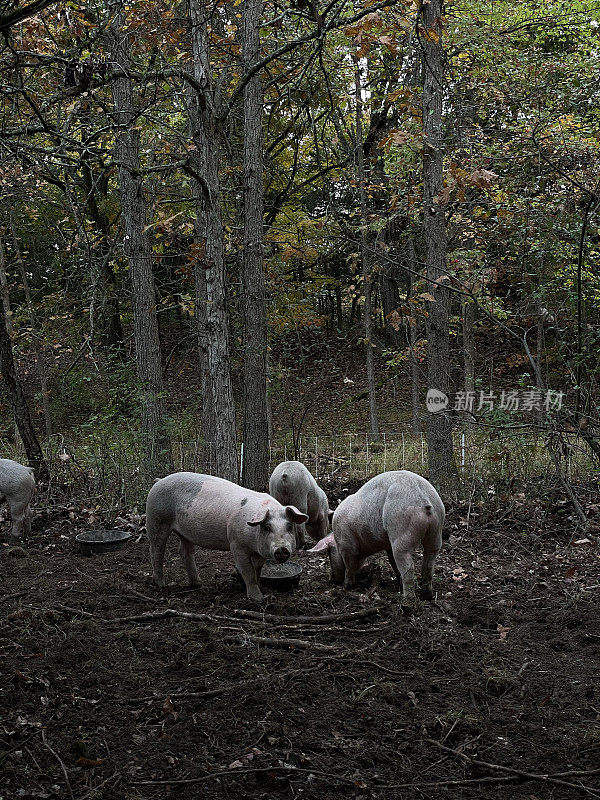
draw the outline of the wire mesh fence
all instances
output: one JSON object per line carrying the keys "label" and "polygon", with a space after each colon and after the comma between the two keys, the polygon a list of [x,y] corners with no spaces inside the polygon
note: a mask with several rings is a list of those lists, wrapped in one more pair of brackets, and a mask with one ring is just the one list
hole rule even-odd
{"label": "wire mesh fence", "polygon": [[[86,441],[69,441],[65,436],[54,436],[43,444],[51,470],[50,492],[58,488],[74,499],[100,508],[108,514],[141,507],[155,478],[143,457],[140,440],[132,434],[110,439],[95,435]],[[367,432],[332,435],[303,435],[294,443],[292,437],[282,437],[270,445],[270,469],[283,460],[300,459],[325,487],[360,482],[388,470],[407,469],[427,476],[427,444],[425,434],[406,430],[382,434],[376,441]],[[473,428],[454,431],[454,456],[459,478],[458,494],[467,497],[483,492],[488,498],[522,490],[529,480],[552,478],[556,473],[556,463],[549,448],[548,438],[540,432],[508,429],[483,429]],[[185,470],[215,474],[215,445],[198,438],[173,440],[173,461],[175,471]],[[574,434],[564,434],[558,452],[561,471],[569,480],[577,481],[597,470],[590,454]],[[0,442],[4,457],[24,461],[24,454],[11,442]]]}

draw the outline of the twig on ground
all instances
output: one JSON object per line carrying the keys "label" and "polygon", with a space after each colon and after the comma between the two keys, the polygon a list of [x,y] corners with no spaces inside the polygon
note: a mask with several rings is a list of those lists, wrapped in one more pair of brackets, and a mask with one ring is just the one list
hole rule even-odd
{"label": "twig on ground", "polygon": [[[240,777],[251,774],[261,774],[282,773],[289,777],[296,775],[305,775],[318,777],[339,783],[352,785],[357,787],[365,784],[364,779],[338,775],[317,770],[286,765],[262,768],[225,770],[211,773],[196,778],[165,780],[138,780],[130,781],[130,785],[145,786],[177,786],[198,784],[213,779]],[[518,776],[495,776],[476,779],[462,779],[423,783],[372,784],[370,788],[374,790],[411,788],[415,789],[476,784],[485,784],[508,783],[518,780]]]}
{"label": "twig on ground", "polygon": [[338,661],[351,662],[354,664],[360,664],[372,666],[381,671],[398,677],[406,677],[412,673],[406,672],[402,672],[388,668],[376,662],[368,660],[357,658],[351,654],[346,655],[330,656],[323,656],[322,659],[329,661]]}
{"label": "twig on ground", "polygon": [[[257,685],[265,685],[264,675],[255,678],[221,687],[206,690],[198,692],[175,692],[162,689],[158,694],[135,698],[131,698],[126,701],[129,704],[134,704],[153,701],[158,701],[163,702],[166,696],[170,697],[172,700],[197,698],[202,699],[215,697],[230,692],[236,691],[240,692]],[[277,677],[281,680],[285,679],[291,676],[295,677],[299,674],[300,670],[295,669],[288,671],[278,672]],[[322,669],[318,666],[308,668],[303,668],[301,671],[302,676],[306,676]],[[119,703],[123,702],[121,698],[111,698]]]}
{"label": "twig on ground", "polygon": [[[439,741],[427,738],[425,741],[436,746],[445,751],[454,755],[471,766],[475,766],[489,770],[505,772],[518,777],[528,780],[533,780],[563,786],[581,791],[596,797],[600,797],[600,793],[596,790],[586,786],[562,780],[549,774],[540,774],[532,773],[514,768],[483,761],[469,757],[465,753],[442,744]],[[592,775],[598,771],[595,770],[585,774]],[[558,774],[566,777],[570,773],[560,773]]]}
{"label": "twig on ground", "polygon": [[11,593],[13,594],[8,594],[0,596],[0,602],[2,602],[7,601],[11,599],[15,599],[23,596],[27,594],[26,590],[21,592]]}
{"label": "twig on ground", "polygon": [[78,616],[83,616],[95,619],[99,621],[106,622],[104,618],[99,617],[93,613],[59,604],[55,604],[54,606],[45,608],[42,607],[28,606],[32,608],[38,608],[38,610],[48,611],[52,612],[59,611],[69,615]]}
{"label": "twig on ground", "polygon": [[234,609],[233,614],[237,616],[255,620],[274,622],[289,623],[326,624],[344,622],[349,622],[362,619],[379,614],[379,609],[373,608],[354,612],[317,616],[283,616],[239,609]]}
{"label": "twig on ground", "polygon": [[117,778],[116,784],[110,788],[114,789],[118,784],[121,779],[121,775],[116,772],[114,773],[103,781],[92,788],[82,795],[78,796],[77,800],[85,800],[93,796],[100,796],[96,793],[105,786],[116,778]]}
{"label": "twig on ground", "polygon": [[293,638],[274,638],[254,636],[243,633],[236,635],[226,636],[223,640],[228,642],[243,643],[250,642],[255,644],[284,649],[307,648],[327,653],[336,652],[335,646],[321,644],[317,642]]}
{"label": "twig on ground", "polygon": [[189,612],[180,611],[173,609],[165,609],[155,611],[147,612],[143,614],[124,617],[113,618],[105,621],[112,623],[147,622],[170,618],[180,618],[193,621],[215,621],[215,617],[211,615],[203,613]]}
{"label": "twig on ground", "polygon": [[65,779],[71,800],[74,800],[74,797],[68,774],[67,770],[64,763],[60,757],[56,752],[49,744],[46,739],[44,730],[42,728],[41,733],[41,738],[44,745],[55,758],[58,762],[62,770]]}

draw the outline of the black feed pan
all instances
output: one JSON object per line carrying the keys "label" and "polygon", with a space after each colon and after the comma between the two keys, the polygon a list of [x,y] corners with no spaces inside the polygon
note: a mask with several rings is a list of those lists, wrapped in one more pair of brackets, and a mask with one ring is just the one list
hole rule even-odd
{"label": "black feed pan", "polygon": [[96,530],[94,531],[87,531],[79,534],[75,537],[81,551],[84,555],[89,556],[110,552],[122,549],[127,541],[131,538],[131,534],[120,530]]}
{"label": "black feed pan", "polygon": [[280,591],[288,591],[298,587],[303,567],[296,562],[290,561],[283,563],[278,563],[274,561],[266,561],[261,572],[261,583],[263,587]]}

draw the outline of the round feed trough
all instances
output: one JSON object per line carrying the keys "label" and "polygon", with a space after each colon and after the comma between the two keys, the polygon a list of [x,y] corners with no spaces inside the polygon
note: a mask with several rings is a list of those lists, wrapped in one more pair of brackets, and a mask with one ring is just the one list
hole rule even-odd
{"label": "round feed trough", "polygon": [[120,530],[97,530],[93,531],[87,531],[79,534],[75,537],[78,544],[80,552],[87,556],[97,555],[122,549],[131,537],[131,534]]}
{"label": "round feed trough", "polygon": [[261,572],[261,583],[263,587],[278,591],[289,591],[298,587],[303,567],[296,562],[290,561],[283,563],[278,563],[274,561],[266,561]]}

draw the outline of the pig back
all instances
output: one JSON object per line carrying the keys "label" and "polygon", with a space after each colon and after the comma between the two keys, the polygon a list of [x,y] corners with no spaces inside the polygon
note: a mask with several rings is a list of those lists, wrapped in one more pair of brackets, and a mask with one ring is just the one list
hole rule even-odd
{"label": "pig back", "polygon": [[168,476],[156,482],[149,493],[146,507],[147,519],[147,527],[168,526],[174,531],[197,545],[210,549],[229,550],[229,543],[227,533],[230,519],[241,507],[245,496],[253,493],[229,481],[216,477],[197,473],[179,472]]}
{"label": "pig back", "polygon": [[293,505],[303,511],[307,509],[307,503],[312,487],[318,488],[314,479],[303,463],[296,461],[285,461],[276,466],[269,481],[269,493],[283,505]]}
{"label": "pig back", "polygon": [[409,471],[404,470],[385,473],[380,477],[390,476],[388,480],[381,482],[388,485],[386,504],[390,506],[390,511],[401,511],[411,507],[428,509],[433,517],[438,521],[444,523],[445,511],[441,498],[431,483],[421,476]]}
{"label": "pig back", "polygon": [[345,499],[337,508],[333,518],[333,526],[335,538],[338,545],[344,535],[351,535],[360,541],[362,550],[374,552],[382,547],[387,539],[386,529],[409,508],[430,509],[431,517],[431,524],[440,529],[443,524],[445,513],[442,501],[435,489],[425,478],[409,471],[401,470],[382,473],[368,481],[354,494]]}
{"label": "pig back", "polygon": [[10,459],[0,459],[0,496],[19,501],[26,502],[30,499],[35,487],[35,482],[32,469]]}

